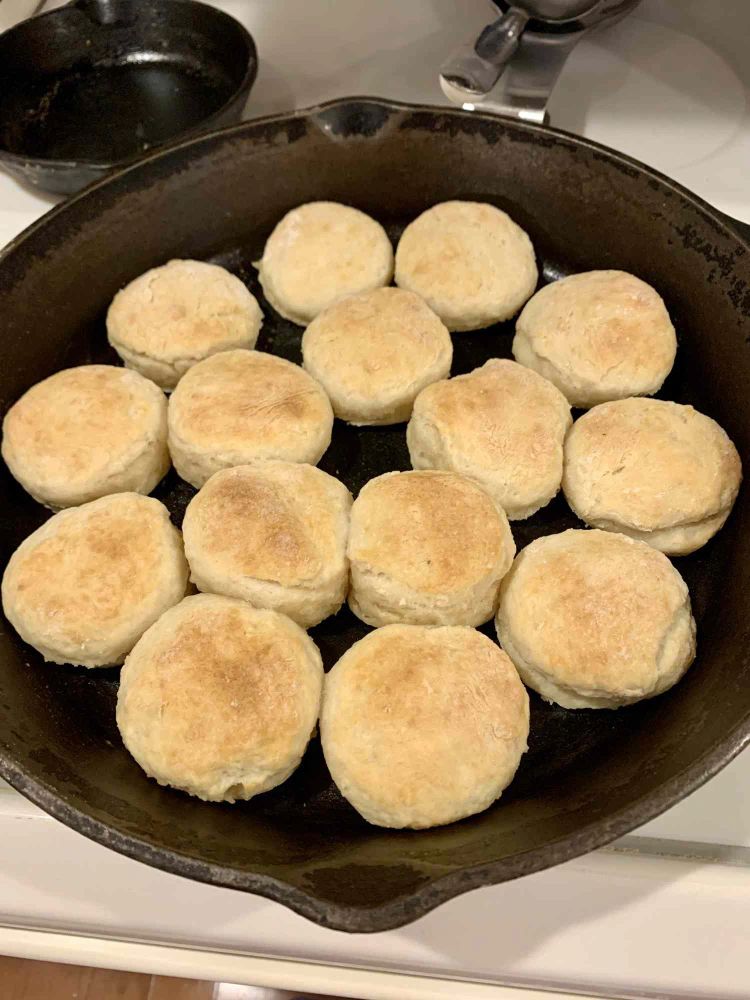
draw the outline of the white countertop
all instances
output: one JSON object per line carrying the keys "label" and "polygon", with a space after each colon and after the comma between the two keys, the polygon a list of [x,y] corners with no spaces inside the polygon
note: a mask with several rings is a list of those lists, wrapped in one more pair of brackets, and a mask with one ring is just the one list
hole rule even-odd
{"label": "white countertop", "polygon": [[[743,998],[750,996],[748,941],[750,922],[750,868],[725,864],[606,851],[504,885],[478,890],[451,901],[406,928],[370,935],[349,935],[317,927],[275,903],[224,889],[196,884],[125,859],[63,827],[14,794],[0,795],[0,842],[4,843],[0,874],[0,924],[56,930],[57,934],[14,937],[0,928],[0,949],[37,957],[100,963],[178,975],[203,974],[225,979],[403,1000],[410,985],[418,997],[444,996],[438,977],[478,983],[504,983],[616,995]],[[155,954],[121,942],[170,945]],[[326,964],[323,981],[312,979],[311,963]],[[372,969],[389,972],[386,982],[373,982]],[[260,955],[273,962],[259,969],[255,958]],[[474,995],[462,987],[453,997]]]}
{"label": "white countertop", "polygon": [[[59,825],[6,787],[0,787],[0,951],[43,957],[372,997],[483,996],[490,982],[625,995],[750,998],[750,795],[750,754],[744,754],[694,795],[618,843],[617,847],[513,883],[469,893],[402,930],[367,936],[349,936],[317,927],[273,903],[164,874],[118,856]],[[750,118],[748,114],[750,6],[745,0],[645,0],[637,13],[579,46],[566,67],[551,101],[552,123],[618,148],[666,172],[728,213],[750,222]],[[316,0],[227,0],[216,4],[244,21],[256,37],[262,66],[247,110],[250,117],[354,93],[444,104],[435,73],[445,52],[492,18],[492,8],[482,0],[381,0]],[[0,174],[0,245],[55,203]],[[461,988],[439,977],[460,977]]]}

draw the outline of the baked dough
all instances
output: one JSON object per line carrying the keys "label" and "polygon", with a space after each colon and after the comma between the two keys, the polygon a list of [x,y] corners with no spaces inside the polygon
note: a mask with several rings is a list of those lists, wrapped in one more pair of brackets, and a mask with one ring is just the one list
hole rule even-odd
{"label": "baked dough", "polygon": [[370,625],[379,626],[394,623],[434,625],[479,625],[491,618],[496,607],[499,584],[511,563],[516,549],[505,514],[480,487],[455,473],[438,471],[390,472],[371,480],[360,493],[352,508],[348,551],[351,567],[350,607],[357,616]]}
{"label": "baked dough", "polygon": [[547,700],[568,708],[615,708],[658,695],[678,682],[695,657],[695,628],[688,591],[681,576],[664,555],[644,543],[616,533],[573,529],[537,539],[520,552],[502,584],[496,623],[499,640],[517,668],[524,682]]}
{"label": "baked dough", "polygon": [[343,296],[368,291],[389,284],[393,273],[393,250],[382,226],[363,212],[349,206],[329,201],[318,201],[301,205],[287,213],[276,226],[265,245],[262,259],[255,264],[266,299],[279,314],[295,323],[305,325],[326,308]]}
{"label": "baked dough", "polygon": [[369,823],[385,827],[420,829],[446,824],[483,811],[496,800],[513,778],[526,747],[529,725],[528,697],[510,660],[490,639],[470,628],[388,625],[355,642],[326,676],[321,717],[321,738],[327,765],[340,792]]}
{"label": "baked dough", "polygon": [[396,284],[421,296],[451,331],[480,329],[511,318],[534,292],[538,276],[533,246],[527,234],[504,212],[489,204],[470,201],[447,201],[429,208],[405,228],[397,247],[395,265]]}
{"label": "baked dough", "polygon": [[146,629],[167,609],[181,600],[186,591],[188,574],[180,533],[171,523],[166,508],[157,500],[134,493],[118,493],[54,515],[15,549],[2,579],[2,599],[5,615],[24,641],[34,647],[47,661],[94,667],[120,664]]}
{"label": "baked dough", "polygon": [[701,547],[724,525],[736,498],[741,480],[741,463],[736,448],[718,423],[689,406],[660,400],[633,398],[599,405],[580,418],[570,430],[565,445],[564,493],[572,509],[586,523],[606,530],[619,531],[649,543],[669,555],[685,555]]}
{"label": "baked dough", "polygon": [[637,395],[651,395],[660,389],[674,362],[677,345],[674,329],[663,301],[651,286],[631,274],[616,270],[600,270],[573,275],[551,283],[539,290],[526,305],[517,320],[512,352],[517,361],[537,371],[556,385],[574,406],[587,408],[602,402]]}
{"label": "baked dough", "polygon": [[156,385],[134,372],[108,365],[87,365],[60,371],[32,387],[8,410],[3,422],[2,454],[12,474],[37,501],[53,509],[78,505],[108,494],[131,491],[148,494],[167,472],[170,464],[167,446],[167,403],[164,394]]}
{"label": "baked dough", "polygon": [[132,281],[114,297],[107,314],[108,340],[128,367],[140,372],[166,390],[173,389],[183,374],[196,362],[218,352],[235,348],[254,348],[263,320],[259,305],[242,281],[220,266],[193,260],[172,260],[166,264],[148,271]]}
{"label": "baked dough", "polygon": [[221,469],[265,459],[278,459],[316,464],[330,444],[334,415],[327,396],[319,384],[298,365],[264,352],[237,350],[215,355],[195,365],[183,378],[170,399],[168,412],[169,448],[176,469],[180,476],[194,486],[201,487],[212,474]]}
{"label": "baked dough", "polygon": [[188,505],[183,523],[184,543],[193,582],[200,590],[244,599],[256,607],[268,608],[284,613],[306,629],[337,612],[344,601],[348,586],[348,561],[345,554],[352,498],[346,487],[336,479],[311,465],[267,460],[252,466],[241,466],[216,472]]}
{"label": "baked dough", "polygon": [[299,764],[318,718],[323,675],[321,657],[313,641],[291,620],[275,612],[255,609],[240,600],[213,595],[190,596],[166,613],[142,637],[123,666],[117,704],[117,723],[127,749],[150,777],[208,801],[246,800],[285,781]]}
{"label": "baked dough", "polygon": [[549,502],[559,490],[562,474],[564,436],[571,423],[570,407],[563,395],[548,381],[529,369],[508,360],[492,359],[471,373],[428,386],[417,398],[407,430],[407,441],[412,464],[415,469],[437,468],[455,471],[479,483],[512,520],[527,518]]}
{"label": "baked dough", "polygon": [[449,375],[453,352],[451,338],[445,326],[422,299],[410,292],[395,288],[381,288],[374,291],[344,298],[320,313],[307,328],[302,339],[303,366],[320,382],[328,394],[336,416],[355,425],[391,424],[408,420],[416,396],[426,386]]}

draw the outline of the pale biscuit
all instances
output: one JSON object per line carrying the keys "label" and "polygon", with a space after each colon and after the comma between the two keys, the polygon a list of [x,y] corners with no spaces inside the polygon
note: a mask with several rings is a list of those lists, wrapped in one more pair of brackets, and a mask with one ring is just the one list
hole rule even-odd
{"label": "pale biscuit", "polygon": [[336,416],[356,425],[384,425],[408,420],[416,396],[426,386],[449,375],[453,351],[450,335],[443,324],[422,299],[410,292],[395,288],[381,288],[374,291],[344,298],[320,313],[307,328],[302,339],[303,365],[321,384],[328,394]]}
{"label": "pale biscuit", "polygon": [[631,274],[615,270],[601,270],[572,275],[541,288],[525,306],[517,321],[513,349],[516,360],[545,376],[563,392],[573,406],[587,408],[602,402],[637,395],[651,395],[659,390],[673,365],[677,346],[675,332],[663,300],[651,286]]}
{"label": "pale biscuit", "polygon": [[368,822],[384,827],[421,829],[446,824],[483,811],[495,801],[512,780],[525,750],[529,727],[529,699],[510,660],[491,640],[470,628],[391,625],[372,632],[349,649],[326,676],[321,717],[321,740],[327,764],[339,791]]}
{"label": "pale biscuit", "polygon": [[193,260],[173,260],[139,276],[117,293],[109,308],[106,321],[109,342],[127,365],[149,378],[168,391],[174,388],[184,373],[197,362],[215,353],[236,348],[253,349],[264,318],[255,298],[239,279],[220,266]]}
{"label": "pale biscuit", "polygon": [[485,491],[467,479],[448,471],[389,472],[370,481],[361,491],[352,508],[348,550],[351,572],[350,609],[367,624],[379,626],[391,623],[408,623],[430,625],[480,625],[493,616],[500,582],[513,560],[515,546],[507,519]]}
{"label": "pale biscuit", "polygon": [[311,465],[266,460],[251,466],[241,466],[220,471],[213,475],[188,505],[183,523],[184,544],[193,582],[200,590],[244,599],[254,606],[282,612],[306,629],[338,611],[346,596],[349,574],[346,553],[351,495],[341,482]]}
{"label": "pale biscuit", "polygon": [[264,352],[237,350],[215,355],[195,365],[183,378],[170,399],[168,414],[169,449],[176,469],[180,476],[194,486],[201,487],[213,473],[221,469],[267,459],[275,459],[316,464],[330,444],[333,422],[331,405],[322,387],[298,365]]}
{"label": "pale biscuit", "polygon": [[563,395],[549,382],[529,369],[508,360],[492,359],[474,372],[430,385],[417,397],[407,431],[407,442],[414,469],[438,468],[455,471],[479,483],[512,520],[527,518],[549,502],[559,490],[563,466],[563,440],[571,422],[570,407]]}
{"label": "pale biscuit", "polygon": [[171,523],[166,509],[158,500],[133,493],[119,493],[55,514],[15,549],[2,579],[2,601],[5,615],[24,641],[34,647],[47,661],[93,667],[120,664],[142,634],[164,611],[181,600],[187,590],[188,572],[180,534]]}
{"label": "pale biscuit", "polygon": [[527,234],[504,212],[489,204],[469,201],[448,201],[432,206],[406,227],[397,246],[395,265],[395,284],[420,295],[452,332],[480,329],[511,318],[534,292],[538,275],[533,246]]}
{"label": "pale biscuit", "polygon": [[520,552],[502,585],[496,623],[499,641],[517,668],[524,682],[547,700],[568,708],[615,708],[658,695],[677,683],[695,658],[695,627],[688,590],[681,576],[664,555],[644,543],[619,534],[599,530],[571,530],[537,539]]}
{"label": "pale biscuit", "polygon": [[170,464],[167,442],[167,402],[164,394],[156,385],[135,372],[109,365],[87,365],[60,371],[32,387],[9,409],[3,422],[2,454],[12,474],[36,500],[53,509],[75,506],[112,493],[133,491],[148,494],[166,474]]}
{"label": "pale biscuit", "polygon": [[646,542],[670,555],[685,555],[701,547],[723,526],[734,504],[741,481],[741,462],[735,446],[718,423],[689,406],[661,400],[633,398],[598,405],[577,420],[566,437],[563,489],[573,511],[586,523],[606,530],[622,532]]}
{"label": "pale biscuit", "polygon": [[301,205],[287,213],[276,226],[265,244],[262,259],[255,263],[266,299],[278,313],[295,323],[305,325],[326,308],[345,295],[369,291],[389,284],[393,273],[393,250],[382,226],[363,212],[349,206],[333,202],[319,201]]}
{"label": "pale biscuit", "polygon": [[255,609],[243,601],[214,595],[190,596],[162,616],[142,637],[123,666],[117,704],[117,723],[126,748],[150,777],[205,800],[232,802],[251,798],[284,782],[299,764],[318,719],[323,673],[321,657],[313,641],[291,620],[275,612]]}

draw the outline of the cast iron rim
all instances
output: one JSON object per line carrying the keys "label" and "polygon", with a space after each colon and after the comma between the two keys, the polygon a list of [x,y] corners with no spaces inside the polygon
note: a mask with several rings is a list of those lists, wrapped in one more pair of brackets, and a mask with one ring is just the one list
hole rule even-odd
{"label": "cast iron rim", "polygon": [[[236,31],[247,48],[247,67],[241,81],[220,107],[188,129],[182,131],[178,137],[154,147],[154,153],[159,153],[191,141],[196,138],[213,134],[219,129],[213,128],[240,98],[248,96],[258,73],[258,54],[254,38],[240,21],[223,11],[201,0],[161,0],[166,3],[177,5],[191,4],[205,9]],[[152,154],[138,155],[122,160],[109,161],[88,159],[69,160],[25,156],[0,147],[0,157],[4,162],[21,167],[36,166],[55,171],[73,170],[83,168],[97,171],[118,172],[152,158]],[[69,5],[65,5],[33,16],[34,21],[58,15]],[[22,28],[25,22],[21,21],[0,33],[0,44],[13,32]],[[71,6],[77,6],[75,0]]]}
{"label": "cast iron rim", "polygon": [[[42,782],[28,774],[0,749],[0,776],[49,815],[92,840],[126,856],[172,874],[213,885],[249,892],[282,904],[319,925],[340,931],[377,932],[397,928],[418,919],[439,905],[469,890],[504,882],[566,862],[604,846],[650,820],[704,784],[750,744],[750,707],[744,718],[717,746],[654,790],[631,805],[556,840],[513,857],[454,871],[387,903],[367,908],[339,905],[319,898],[283,880],[203,861],[122,832],[68,804]],[[719,211],[681,185],[635,159],[600,144],[551,127],[452,108],[353,96],[326,102],[293,112],[266,116],[170,143],[93,183],[46,214],[0,251],[0,264],[31,235],[37,233],[51,219],[66,211],[68,205],[84,201],[103,187],[178,150],[214,141],[219,137],[246,134],[269,125],[312,119],[328,111],[367,105],[399,114],[427,113],[474,121],[479,120],[527,135],[552,138],[572,149],[585,149],[613,163],[636,170],[694,207],[707,221],[750,253],[750,243],[737,234]]]}

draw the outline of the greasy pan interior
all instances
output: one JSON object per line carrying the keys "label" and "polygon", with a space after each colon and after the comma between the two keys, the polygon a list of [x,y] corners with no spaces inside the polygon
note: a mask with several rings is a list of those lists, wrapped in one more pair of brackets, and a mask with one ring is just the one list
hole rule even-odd
{"label": "greasy pan interior", "polygon": [[[248,123],[173,147],[90,188],[27,231],[0,259],[0,401],[3,411],[32,383],[69,364],[115,359],[106,346],[103,317],[114,291],[137,274],[174,256],[211,259],[234,270],[259,294],[252,267],[270,230],[287,209],[311,199],[331,199],[354,204],[383,222],[395,240],[404,224],[433,203],[453,197],[487,200],[507,210],[531,234],[545,280],[589,268],[623,268],[651,282],[664,296],[680,337],[677,365],[660,395],[695,405],[723,423],[750,469],[750,256],[746,245],[708,207],[665,179],[601,147],[548,129],[459,112],[356,100],[336,102],[310,112]],[[652,817],[701,783],[740,750],[750,735],[749,605],[750,601],[750,508],[745,488],[725,529],[703,550],[677,562],[691,589],[698,626],[699,658],[681,684],[661,698],[618,711],[565,711],[532,698],[531,744],[514,783],[495,807],[473,819],[425,833],[383,831],[365,824],[333,789],[316,740],[297,774],[283,786],[245,805],[208,805],[150,782],[123,749],[113,720],[118,671],[46,666],[4,623],[0,624],[0,772],[21,791],[69,826],[132,857],[183,875],[272,897],[327,927],[369,931],[399,926],[462,891],[529,873],[597,847]],[[337,423],[333,444],[320,465],[356,492],[370,476],[409,466],[403,427],[357,430]],[[0,559],[4,565],[16,544],[49,515],[0,471]],[[509,356],[510,324],[479,333],[455,335],[454,374],[469,370],[491,356]],[[329,665],[367,629],[345,611],[311,631]],[[513,524],[518,545],[577,523],[560,498],[530,520]],[[266,321],[258,346],[298,361],[300,330],[265,307]],[[171,474],[157,490],[178,523],[192,490]]]}

